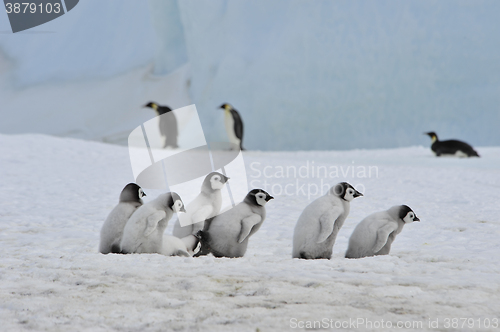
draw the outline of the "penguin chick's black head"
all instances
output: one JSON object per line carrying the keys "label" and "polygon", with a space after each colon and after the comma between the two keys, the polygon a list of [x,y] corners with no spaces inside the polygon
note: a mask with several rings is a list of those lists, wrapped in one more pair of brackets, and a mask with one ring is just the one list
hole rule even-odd
{"label": "penguin chick's black head", "polygon": [[430,138],[434,140],[435,138],[437,141],[438,137],[437,134],[434,132],[428,132],[423,134],[430,136]]}
{"label": "penguin chick's black head", "polygon": [[142,203],[141,198],[146,195],[143,191],[141,187],[134,183],[130,183],[125,186],[120,195],[119,201],[122,202],[137,202]]}
{"label": "penguin chick's black head", "polygon": [[226,103],[223,104],[218,108],[226,110],[230,110],[232,107],[230,104]]}
{"label": "penguin chick's black head", "polygon": [[[202,185],[202,190],[207,189],[211,191],[219,189],[221,189],[224,184],[230,179],[226,176],[218,172],[210,172],[205,178]],[[221,185],[217,186],[216,183],[222,184]]]}
{"label": "penguin chick's black head", "polygon": [[399,218],[404,220],[404,218],[409,214],[407,213],[411,212],[413,216],[413,221],[420,221],[420,220],[409,206],[405,205],[401,205],[400,208],[399,214]]}
{"label": "penguin chick's black head", "polygon": [[333,190],[333,194],[340,197],[345,200],[350,201],[355,198],[361,196],[363,196],[363,194],[356,190],[353,186],[346,182],[341,182],[336,185],[336,186],[332,188]]}
{"label": "penguin chick's black head", "polygon": [[186,212],[185,207],[184,209],[184,204],[182,201],[182,200],[178,194],[174,192],[171,192],[167,203],[169,208],[173,210],[175,212]]}
{"label": "penguin chick's black head", "polygon": [[261,189],[253,189],[246,196],[244,201],[249,204],[260,206],[264,206],[269,200],[274,199],[274,198],[265,191]]}

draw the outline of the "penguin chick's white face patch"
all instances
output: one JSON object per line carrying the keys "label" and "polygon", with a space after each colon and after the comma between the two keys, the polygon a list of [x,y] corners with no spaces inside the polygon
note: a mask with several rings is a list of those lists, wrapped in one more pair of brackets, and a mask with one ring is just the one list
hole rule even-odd
{"label": "penguin chick's white face patch", "polygon": [[145,196],[144,192],[143,192],[142,188],[139,188],[138,193],[139,191],[139,198],[141,198]]}
{"label": "penguin chick's white face patch", "polygon": [[346,193],[345,192],[344,198],[345,200],[350,202],[351,201],[356,197],[354,197],[355,191],[355,190],[351,188],[347,188]]}
{"label": "penguin chick's white face patch", "polygon": [[262,193],[257,193],[256,195],[256,199],[257,203],[261,206],[265,206],[266,202],[267,204],[266,198],[266,194]]}
{"label": "penguin chick's white face patch", "polygon": [[212,189],[215,190],[219,190],[223,188],[224,184],[224,183],[221,182],[221,177],[218,175],[214,175],[210,180]]}
{"label": "penguin chick's white face patch", "polygon": [[176,200],[174,203],[174,212],[178,213],[182,211],[181,210],[183,206],[183,202],[179,200]]}
{"label": "penguin chick's white face patch", "polygon": [[410,223],[414,222],[415,215],[414,212],[410,211],[411,212],[408,212],[406,216],[403,219],[404,222],[406,223]]}

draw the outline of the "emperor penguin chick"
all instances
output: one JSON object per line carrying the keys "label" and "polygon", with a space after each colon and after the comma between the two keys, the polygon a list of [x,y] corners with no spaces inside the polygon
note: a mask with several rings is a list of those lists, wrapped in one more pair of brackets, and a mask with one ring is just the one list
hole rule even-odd
{"label": "emperor penguin chick", "polygon": [[392,206],[389,210],[374,213],[368,216],[359,223],[354,230],[349,240],[348,249],[345,258],[359,258],[377,255],[385,255],[389,254],[392,244],[396,237],[402,230],[405,224],[420,220],[412,210],[411,208],[406,205]]}
{"label": "emperor penguin chick", "polygon": [[146,196],[141,187],[134,183],[130,183],[125,186],[120,195],[118,205],[110,212],[101,229],[99,251],[104,254],[113,253],[120,253],[120,244],[122,237],[124,228],[129,218],[137,208],[143,204],[142,197]]}
{"label": "emperor penguin chick", "polygon": [[141,206],[132,214],[125,227],[121,244],[121,252],[125,254],[132,253],[162,253],[163,247],[163,233],[174,213],[185,212],[182,200],[176,193],[172,192],[159,195],[156,199]]}
{"label": "emperor penguin chick", "polygon": [[[205,220],[216,216],[220,211],[222,203],[222,197],[221,190],[229,178],[221,173],[215,172],[210,172],[205,178],[202,185],[200,194],[191,202],[187,206],[187,213],[181,216],[176,220],[173,231],[174,236],[181,239],[187,237],[192,234],[196,235],[198,231],[202,230],[204,225]],[[188,222],[188,225],[182,227],[180,223],[181,218],[184,224]]]}
{"label": "emperor penguin chick", "polygon": [[274,198],[262,189],[253,189],[248,193],[243,202],[215,217],[206,221],[203,231],[198,232],[201,244],[201,249],[195,256],[205,255],[211,253],[216,257],[225,257],[234,258],[244,256],[247,249],[249,238],[258,231],[265,219],[266,213],[265,206],[267,202]]}
{"label": "emperor penguin chick", "polygon": [[350,203],[355,197],[364,196],[345,181],[336,185],[329,190],[327,194],[317,199],[308,205],[303,211],[298,220],[294,231],[293,244],[293,258],[311,259],[330,259],[332,254],[332,250],[338,233],[350,211]]}

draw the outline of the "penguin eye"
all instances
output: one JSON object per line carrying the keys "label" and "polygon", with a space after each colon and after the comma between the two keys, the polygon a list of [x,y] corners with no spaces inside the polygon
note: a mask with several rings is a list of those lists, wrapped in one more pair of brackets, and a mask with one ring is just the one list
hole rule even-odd
{"label": "penguin eye", "polygon": [[410,213],[409,216],[411,218],[413,218],[414,217],[413,213]]}
{"label": "penguin eye", "polygon": [[139,192],[139,196],[140,198],[144,196],[143,190],[141,189],[139,189],[138,192]]}
{"label": "penguin eye", "polygon": [[353,190],[350,189],[349,192],[349,194],[353,194]]}
{"label": "penguin eye", "polygon": [[215,181],[219,181],[220,179],[220,177],[218,176],[214,176],[212,179]]}

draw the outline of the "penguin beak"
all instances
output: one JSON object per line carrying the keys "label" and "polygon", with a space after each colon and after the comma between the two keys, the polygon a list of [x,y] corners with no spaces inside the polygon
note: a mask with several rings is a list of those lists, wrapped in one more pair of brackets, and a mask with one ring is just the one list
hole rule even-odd
{"label": "penguin beak", "polygon": [[266,197],[266,202],[268,202],[270,200],[275,198],[273,197],[269,195],[269,196]]}
{"label": "penguin beak", "polygon": [[225,179],[224,183],[226,183],[230,178],[226,176],[225,175]]}
{"label": "penguin beak", "polygon": [[143,192],[142,195],[143,197],[147,196],[146,193]]}
{"label": "penguin beak", "polygon": [[186,213],[186,211],[183,205],[180,210],[182,212]]}
{"label": "penguin beak", "polygon": [[416,215],[413,220],[414,221],[420,222],[420,220]]}
{"label": "penguin beak", "polygon": [[363,194],[356,190],[353,196],[355,198],[361,196],[365,196]]}

